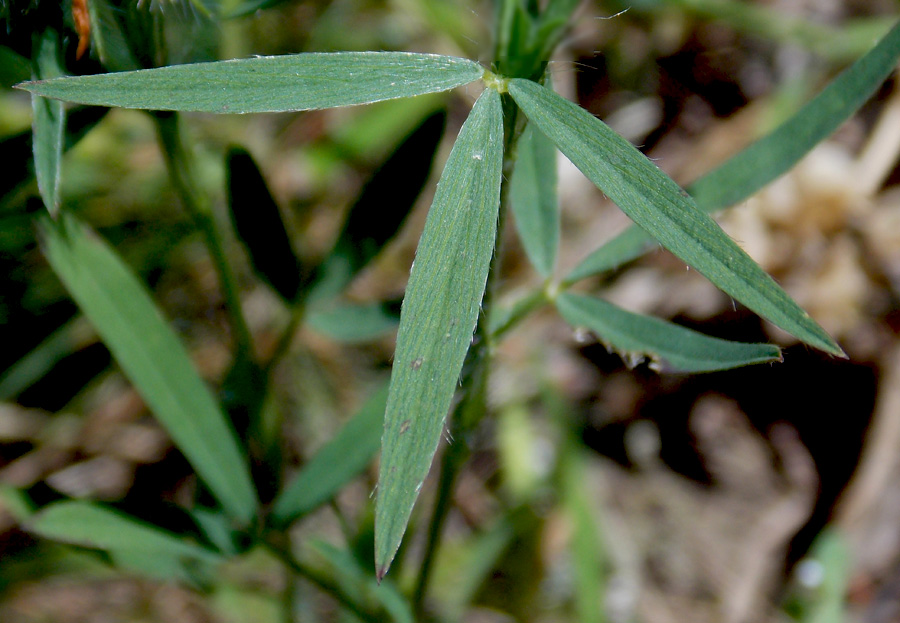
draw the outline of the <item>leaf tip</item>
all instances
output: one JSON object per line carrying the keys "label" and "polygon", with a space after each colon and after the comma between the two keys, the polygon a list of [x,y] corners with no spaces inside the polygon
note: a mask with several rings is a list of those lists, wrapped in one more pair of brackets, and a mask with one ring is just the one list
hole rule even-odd
{"label": "leaf tip", "polygon": [[377,566],[376,575],[376,579],[378,584],[380,585],[383,579],[386,575],[388,571],[390,565],[387,564]]}
{"label": "leaf tip", "polygon": [[823,338],[816,342],[805,341],[822,351],[839,359],[847,360],[849,357],[839,344],[829,335],[825,333]]}
{"label": "leaf tip", "polygon": [[26,81],[15,84],[12,88],[25,91],[32,92],[44,81],[40,80],[33,80],[29,81]]}

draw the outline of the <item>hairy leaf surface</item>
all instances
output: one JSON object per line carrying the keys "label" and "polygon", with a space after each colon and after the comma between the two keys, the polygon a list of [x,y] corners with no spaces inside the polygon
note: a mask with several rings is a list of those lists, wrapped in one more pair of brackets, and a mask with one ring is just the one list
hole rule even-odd
{"label": "hairy leaf surface", "polygon": [[403,304],[386,413],[376,509],[376,565],[379,578],[384,576],[399,546],[411,512],[434,455],[478,317],[496,237],[503,152],[502,114],[499,94],[490,88],[483,92],[464,125],[444,169],[421,238]]}
{"label": "hairy leaf surface", "polygon": [[708,214],[699,209],[690,196],[632,145],[584,109],[536,83],[515,78],[509,82],[509,92],[528,117],[589,179],[609,196],[629,217],[674,254],[699,271],[718,287],[760,315],[807,343],[835,355],[843,355],[843,351],[818,324],[787,295],[715,222]]}
{"label": "hairy leaf surface", "polygon": [[518,142],[518,154],[511,187],[512,205],[516,226],[528,258],[541,276],[548,278],[553,274],[559,242],[560,221],[557,194],[556,147],[540,132],[530,125]]}
{"label": "hairy leaf surface", "polygon": [[[728,207],[748,198],[791,168],[814,147],[830,135],[868,100],[894,69],[900,56],[900,22],[874,48],[845,70],[797,113],[778,127],[687,187],[700,209],[712,212]],[[567,276],[566,281],[573,282],[619,266],[640,256],[653,246],[648,235],[637,227],[632,227],[594,251]]]}
{"label": "hairy leaf surface", "polygon": [[153,69],[30,82],[17,85],[37,95],[86,104],[128,108],[238,114],[247,113],[297,111],[354,105],[448,90],[479,79],[485,70],[477,62],[456,57],[398,52],[338,52],[272,56],[170,66]]}
{"label": "hairy leaf surface", "polygon": [[556,305],[563,318],[574,327],[587,328],[594,332],[604,344],[627,358],[648,356],[653,364],[665,370],[687,372],[703,372],[728,369],[752,364],[782,360],[778,346],[767,344],[741,343],[711,337],[660,319],[627,311],[600,299],[579,295],[565,293],[557,296]]}

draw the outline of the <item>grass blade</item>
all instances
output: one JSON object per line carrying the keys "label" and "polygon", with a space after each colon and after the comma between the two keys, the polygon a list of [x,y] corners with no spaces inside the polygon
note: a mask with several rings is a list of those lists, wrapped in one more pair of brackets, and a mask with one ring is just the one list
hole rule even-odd
{"label": "grass blade", "polygon": [[[61,164],[64,140],[65,112],[62,102],[46,99],[33,94],[32,99],[33,122],[33,151],[35,170],[39,191],[45,206],[52,216],[58,212],[60,202]],[[54,78],[63,74],[59,58],[58,34],[48,28],[35,43],[34,78]]]}
{"label": "grass blade", "polygon": [[515,216],[515,223],[528,258],[541,276],[548,279],[552,274],[555,266],[559,241],[560,221],[557,194],[556,147],[540,132],[530,125],[519,140],[518,155],[511,188],[512,209]]}
{"label": "grass blade", "polygon": [[212,564],[222,560],[217,553],[199,545],[188,542],[174,534],[152,525],[92,502],[82,501],[65,501],[52,504],[31,517],[26,524],[27,529],[32,533],[48,539],[89,548],[103,550],[111,554],[115,560],[126,562],[128,567],[148,572],[152,575],[171,578],[173,573],[178,575],[182,563],[190,561]]}
{"label": "grass blade", "polygon": [[[832,134],[868,100],[894,69],[900,54],[900,22],[875,47],[840,74],[798,112],[777,128],[686,188],[701,209],[711,212],[728,207],[746,199],[790,169],[816,145]],[[621,265],[638,257],[652,247],[649,236],[633,226],[593,252],[567,276],[566,281],[570,283]]]}
{"label": "grass blade", "polygon": [[154,69],[30,82],[17,86],[35,94],[67,101],[114,107],[236,114],[309,110],[369,103],[448,90],[481,78],[485,70],[475,61],[454,57],[400,52],[342,52],[338,53],[310,53],[169,66]]}
{"label": "grass blade", "polygon": [[781,361],[780,348],[770,344],[739,343],[711,337],[657,318],[629,312],[600,299],[579,295],[564,293],[557,296],[556,305],[563,318],[574,327],[585,327],[594,332],[607,347],[619,353],[627,360],[645,356],[650,358],[652,366],[668,371],[695,372],[704,372],[727,369],[764,362]]}
{"label": "grass blade", "polygon": [[829,353],[840,356],[844,353],[825,331],[817,324],[739,247],[728,237],[708,214],[700,210],[690,196],[633,146],[586,110],[531,81],[516,79],[509,82],[509,92],[531,121],[596,185],[602,190],[633,220],[674,254],[699,271],[718,287],[757,313],[803,341]]}
{"label": "grass blade", "polygon": [[354,415],[328,443],[317,452],[310,462],[303,467],[293,480],[276,499],[273,506],[273,518],[279,525],[286,525],[330,499],[348,482],[358,475],[369,464],[379,448],[385,408],[387,400],[387,384],[369,399],[358,413]]}
{"label": "grass blade", "polygon": [[126,375],[194,468],[229,514],[247,524],[255,513],[257,503],[246,460],[231,427],[206,386],[196,372],[183,346],[166,323],[143,286],[125,265],[108,247],[92,237],[88,229],[72,217],[64,217],[59,223],[43,220],[40,228],[45,255],[54,270],[110,350]]}
{"label": "grass blade", "polygon": [[28,523],[29,531],[49,539],[90,548],[108,550],[131,550],[166,553],[171,556],[196,558],[200,560],[213,561],[219,557],[216,553],[199,545],[190,543],[165,530],[92,502],[84,501],[64,501],[51,504],[32,516]]}
{"label": "grass blade", "polygon": [[460,132],[444,170],[418,248],[402,310],[385,421],[377,503],[375,544],[377,576],[383,578],[398,548],[420,488],[429,469],[477,321],[496,236],[503,152],[502,114],[499,94],[492,89],[484,90]]}

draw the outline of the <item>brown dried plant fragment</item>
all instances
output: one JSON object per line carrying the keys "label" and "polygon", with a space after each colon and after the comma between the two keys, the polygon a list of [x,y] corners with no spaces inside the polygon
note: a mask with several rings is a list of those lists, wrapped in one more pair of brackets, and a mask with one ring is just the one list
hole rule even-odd
{"label": "brown dried plant fragment", "polygon": [[90,39],[91,27],[88,8],[88,0],[72,0],[72,14],[76,31],[79,37],[76,53],[76,60],[80,60],[90,45]]}

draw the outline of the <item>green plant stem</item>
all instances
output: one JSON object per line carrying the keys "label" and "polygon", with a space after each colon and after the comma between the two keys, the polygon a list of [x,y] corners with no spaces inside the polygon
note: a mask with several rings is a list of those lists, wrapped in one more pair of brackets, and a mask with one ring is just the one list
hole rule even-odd
{"label": "green plant stem", "polygon": [[470,454],[468,439],[487,411],[487,392],[490,356],[495,342],[487,321],[488,316],[496,298],[502,253],[499,247],[508,213],[512,174],[515,164],[517,142],[525,126],[512,99],[504,94],[503,98],[504,120],[504,147],[503,180],[501,184],[499,218],[493,256],[482,303],[483,315],[479,322],[461,374],[462,395],[450,417],[448,427],[455,442],[451,442],[441,458],[438,491],[430,524],[424,553],[412,599],[413,616],[416,621],[423,620],[425,601],[430,576],[440,543],[442,530],[452,504],[452,495],[458,475]]}
{"label": "green plant stem", "polygon": [[332,498],[328,504],[335,516],[339,525],[342,534],[347,543],[352,543],[354,538],[354,532],[345,516],[335,498]]}
{"label": "green plant stem", "polygon": [[291,309],[291,316],[286,327],[281,336],[273,352],[264,366],[264,374],[266,379],[270,378],[272,370],[289,351],[295,335],[305,316],[306,308],[305,302],[301,301],[294,304]]}
{"label": "green plant stem", "polygon": [[502,317],[492,318],[491,337],[496,342],[533,311],[542,306],[553,301],[552,297],[545,286],[545,288],[535,290],[521,297],[501,312]]}
{"label": "green plant stem", "polygon": [[440,542],[440,537],[447,517],[452,504],[452,495],[458,475],[462,466],[469,457],[469,449],[465,439],[460,435],[456,442],[449,444],[441,459],[439,477],[438,492],[428,532],[425,552],[417,579],[412,601],[414,620],[419,621],[424,620],[424,601],[434,561]]}
{"label": "green plant stem", "polygon": [[[373,623],[381,623],[385,620],[382,612],[372,612],[346,592],[343,587],[326,573],[324,573],[297,559],[287,551],[286,547],[272,542],[274,534],[270,534],[265,542],[265,547],[286,566],[289,571],[311,582],[331,595],[338,603],[358,616],[361,620]],[[287,542],[288,538],[286,534],[280,533],[277,537],[282,538]]]}
{"label": "green plant stem", "polygon": [[500,0],[497,4],[497,13],[495,17],[494,38],[494,47],[493,56],[498,69],[502,72],[507,69],[508,61],[508,55],[511,48],[512,29],[518,0]]}
{"label": "green plant stem", "polygon": [[217,271],[231,322],[236,350],[252,360],[254,356],[252,337],[243,313],[237,284],[222,243],[222,237],[215,222],[215,218],[208,200],[199,189],[193,171],[193,161],[181,137],[179,114],[158,112],[153,114],[170,178],[186,209],[202,233],[207,247]]}
{"label": "green plant stem", "polygon": [[283,623],[293,623],[294,619],[295,602],[297,586],[297,574],[287,571],[282,603],[282,619]]}

